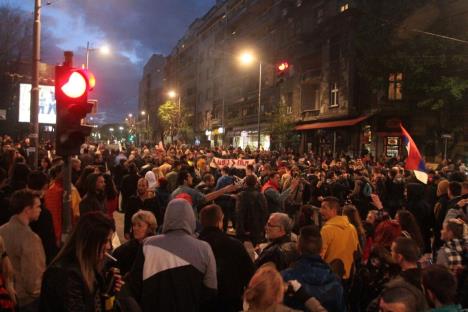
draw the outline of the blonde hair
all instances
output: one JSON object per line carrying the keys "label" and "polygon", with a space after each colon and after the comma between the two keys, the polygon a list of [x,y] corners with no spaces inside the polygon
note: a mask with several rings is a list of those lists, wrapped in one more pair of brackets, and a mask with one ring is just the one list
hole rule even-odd
{"label": "blonde hair", "polygon": [[244,293],[244,299],[249,305],[253,309],[263,310],[268,308],[283,301],[285,286],[282,277],[273,264],[267,263],[259,268],[251,279],[247,288]]}
{"label": "blonde hair", "polygon": [[140,210],[133,215],[131,220],[132,224],[139,221],[140,222],[146,223],[148,225],[149,233],[146,234],[153,235],[156,233],[157,225],[157,221],[153,213],[149,211],[141,210]]}

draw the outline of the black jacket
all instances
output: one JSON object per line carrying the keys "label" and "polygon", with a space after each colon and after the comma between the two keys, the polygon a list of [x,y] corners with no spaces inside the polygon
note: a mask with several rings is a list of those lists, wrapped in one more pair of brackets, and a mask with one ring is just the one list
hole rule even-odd
{"label": "black jacket", "polygon": [[295,243],[290,240],[290,235],[285,235],[269,243],[263,250],[255,262],[257,268],[264,264],[268,262],[272,262],[275,264],[278,271],[281,271],[287,268],[295,261],[296,261],[299,255]]}
{"label": "black jacket", "polygon": [[46,264],[49,264],[56,255],[58,251],[56,243],[56,239],[53,225],[52,216],[50,212],[44,205],[43,199],[41,202],[41,212],[37,221],[30,222],[31,229],[41,238],[45,253],[46,257]]}
{"label": "black jacket", "polygon": [[432,234],[431,230],[434,226],[434,214],[433,210],[426,201],[424,197],[425,191],[425,186],[419,183],[407,183],[407,199],[406,208],[414,215],[419,226],[423,237],[424,244],[425,250],[422,252],[431,252],[431,241],[430,241]]}
{"label": "black jacket", "polygon": [[158,225],[162,225],[164,221],[164,210],[160,205],[158,199],[155,197],[142,200],[138,195],[134,195],[129,198],[127,208],[125,212],[124,227],[124,233],[131,233],[131,219],[134,214],[140,210],[144,210],[152,212],[155,216]]}
{"label": "black jacket", "polygon": [[205,311],[238,311],[242,310],[242,302],[241,300],[243,292],[255,270],[253,263],[242,243],[236,239],[230,237],[219,229],[214,227],[208,227],[203,229],[198,238],[209,243],[213,251],[216,260],[218,288],[218,296],[203,309]]}
{"label": "black jacket", "polygon": [[117,260],[117,264],[116,265],[120,270],[121,275],[123,276],[130,271],[132,267],[139,249],[141,245],[137,240],[131,239],[118,247],[114,250],[113,255]]}
{"label": "black jacket", "polygon": [[254,245],[255,245],[264,240],[264,227],[268,218],[267,202],[264,195],[254,188],[248,189],[240,193],[239,192],[236,208],[237,215],[236,230],[237,236],[243,240],[251,240]]}
{"label": "black jacket", "polygon": [[103,303],[104,299],[97,295],[103,288],[103,280],[97,273],[96,277],[94,293],[91,293],[86,286],[77,261],[70,259],[64,259],[59,262],[55,263],[46,270],[43,277],[40,300],[40,304],[39,311],[44,312],[61,312],[65,311],[72,312],[94,312],[99,310],[97,308],[101,307],[100,311],[104,311]]}

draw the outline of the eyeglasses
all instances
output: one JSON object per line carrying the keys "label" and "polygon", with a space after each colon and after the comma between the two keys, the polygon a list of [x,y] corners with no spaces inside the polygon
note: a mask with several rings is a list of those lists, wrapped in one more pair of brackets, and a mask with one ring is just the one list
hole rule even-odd
{"label": "eyeglasses", "polygon": [[280,225],[276,225],[272,224],[269,222],[267,222],[266,226],[272,228],[281,228],[281,226]]}

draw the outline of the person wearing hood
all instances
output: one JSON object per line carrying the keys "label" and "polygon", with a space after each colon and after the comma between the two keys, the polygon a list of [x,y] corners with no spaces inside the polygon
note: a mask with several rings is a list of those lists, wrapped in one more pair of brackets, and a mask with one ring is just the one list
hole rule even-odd
{"label": "person wearing hood", "polygon": [[343,280],[349,280],[351,273],[351,268],[353,264],[355,251],[358,249],[359,242],[357,232],[346,216],[341,216],[340,213],[342,209],[338,198],[332,197],[327,197],[323,199],[320,210],[321,215],[326,221],[321,230],[321,234],[323,242],[322,251],[322,258],[329,264],[334,261],[341,260],[344,266]]}
{"label": "person wearing hood", "polygon": [[432,234],[431,230],[434,225],[434,214],[431,208],[427,202],[425,198],[425,185],[418,183],[408,183],[406,187],[406,199],[407,197],[406,207],[415,217],[417,221],[420,228],[424,243],[424,250],[421,251],[424,253],[431,253],[431,240]]}
{"label": "person wearing hood", "polygon": [[139,252],[132,268],[126,278],[126,282],[121,294],[125,302],[129,302],[128,298],[132,297],[139,305],[142,311],[199,311],[201,304],[211,299],[216,295],[217,287],[216,264],[212,249],[208,243],[197,239],[194,235],[196,223],[193,210],[189,202],[183,199],[173,199],[169,203],[165,213],[163,228],[163,234],[147,238]]}
{"label": "person wearing hood", "polygon": [[[306,292],[317,299],[324,308],[329,312],[338,311],[345,311],[345,305],[343,293],[343,289],[340,279],[331,270],[327,263],[323,261],[320,255],[322,244],[322,240],[319,227],[315,225],[309,225],[301,229],[298,241],[298,248],[300,255],[299,259],[289,268],[281,272],[285,282],[296,280],[300,283]],[[296,296],[287,296],[284,301],[284,304],[295,309],[304,310],[304,303]]]}
{"label": "person wearing hood", "polygon": [[80,211],[80,215],[93,211],[98,211],[102,212],[106,214],[107,212],[105,190],[105,180],[103,175],[99,173],[91,173],[87,178],[87,191],[85,195],[79,205]]}

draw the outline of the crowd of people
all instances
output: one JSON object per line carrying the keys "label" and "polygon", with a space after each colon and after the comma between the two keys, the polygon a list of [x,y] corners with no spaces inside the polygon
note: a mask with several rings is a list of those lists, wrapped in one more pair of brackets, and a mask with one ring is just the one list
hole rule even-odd
{"label": "crowd of people", "polygon": [[[461,311],[468,306],[468,170],[462,162],[444,161],[428,172],[429,182],[423,185],[404,166],[404,159],[383,157],[376,159],[365,151],[356,159],[346,155],[321,157],[310,152],[300,155],[290,150],[270,151],[220,147],[206,148],[181,145],[132,147],[113,150],[103,144],[83,146],[81,154],[71,159],[71,210],[63,209],[65,167],[63,158],[46,152],[35,170],[28,165],[27,148],[4,135],[0,155],[0,311],[402,311]],[[219,166],[215,159],[246,159],[245,165]],[[73,227],[71,234],[63,228],[64,220],[71,220]],[[116,226],[116,220],[122,220],[122,227]]]}

